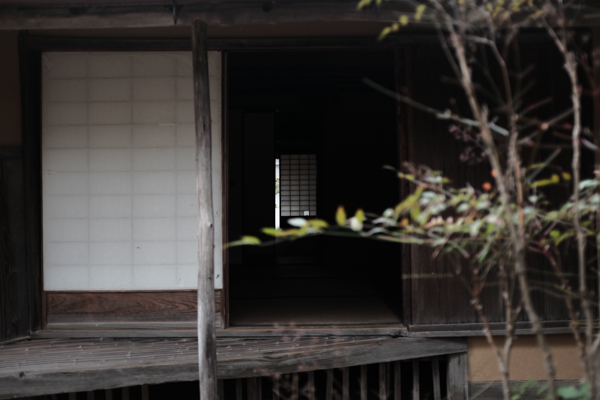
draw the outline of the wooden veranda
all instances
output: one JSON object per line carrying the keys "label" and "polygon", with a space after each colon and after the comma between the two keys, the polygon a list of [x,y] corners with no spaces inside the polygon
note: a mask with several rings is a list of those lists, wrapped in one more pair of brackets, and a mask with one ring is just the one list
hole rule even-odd
{"label": "wooden veranda", "polygon": [[[198,379],[198,343],[196,338],[103,338],[97,339],[47,339],[24,341],[0,346],[0,399],[115,388],[128,386],[181,381],[193,381]],[[247,378],[361,366],[371,364],[449,355],[450,362],[461,363],[466,351],[466,342],[461,339],[392,338],[388,336],[327,336],[317,337],[284,336],[267,338],[217,338],[217,370],[219,380]],[[454,371],[461,369],[455,366],[447,369]],[[459,377],[456,381],[466,382]]]}

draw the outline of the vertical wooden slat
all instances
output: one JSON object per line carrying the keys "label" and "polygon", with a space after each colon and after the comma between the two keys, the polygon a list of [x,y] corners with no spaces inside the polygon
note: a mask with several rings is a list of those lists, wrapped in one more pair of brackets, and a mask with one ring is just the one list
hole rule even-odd
{"label": "vertical wooden slat", "polygon": [[122,400],[129,400],[129,387],[123,387],[122,390]]}
{"label": "vertical wooden slat", "polygon": [[385,368],[385,364],[383,363],[379,363],[379,394],[380,400],[387,400],[386,385],[386,381]]}
{"label": "vertical wooden slat", "polygon": [[236,379],[236,400],[242,400],[242,379]]}
{"label": "vertical wooden slat", "polygon": [[224,393],[224,381],[225,380],[221,379],[217,381],[218,400],[225,400]]}
{"label": "vertical wooden slat", "polygon": [[50,397],[51,400],[57,400],[57,396],[56,394],[52,394]]}
{"label": "vertical wooden slat", "polygon": [[272,378],[273,386],[273,400],[280,400],[280,380],[279,382],[280,377],[279,376],[275,376]]}
{"label": "vertical wooden slat", "polygon": [[68,396],[69,400],[76,400],[76,393],[69,393]]}
{"label": "vertical wooden slat", "polygon": [[113,400],[113,396],[112,389],[106,389],[105,392],[105,399],[108,400]]}
{"label": "vertical wooden slat", "polygon": [[440,376],[439,367],[439,359],[436,357],[434,357],[431,362],[432,362],[432,374],[433,382],[434,400],[441,400]]}
{"label": "vertical wooden slat", "polygon": [[42,219],[41,200],[42,196],[41,157],[41,66],[41,51],[27,48],[21,35],[19,39],[19,70],[21,89],[21,107],[23,161],[23,203],[25,230],[26,278],[27,282],[25,288],[20,288],[26,302],[28,313],[21,319],[27,331],[32,331],[42,328],[44,324],[42,314],[44,310],[42,280]]}
{"label": "vertical wooden slat", "polygon": [[367,400],[367,372],[368,370],[366,365],[361,365],[360,387],[361,396],[361,400]]}
{"label": "vertical wooden slat", "polygon": [[147,384],[145,384],[141,386],[142,400],[149,400],[149,388]]}
{"label": "vertical wooden slat", "polygon": [[388,396],[390,396],[392,392],[391,386],[392,384],[391,373],[390,368],[391,370],[391,363],[387,362],[389,363],[385,363],[385,370],[386,388],[386,392]]}
{"label": "vertical wooden slat", "polygon": [[419,361],[417,360],[413,360],[412,364],[413,368],[413,385],[412,396],[413,400],[419,400],[420,398],[420,389],[419,376],[420,378],[419,371]]}
{"label": "vertical wooden slat", "polygon": [[[87,394],[87,400],[94,400],[95,396],[94,398],[94,392],[92,391],[88,391]],[[146,400],[148,399],[144,399],[142,400]]]}
{"label": "vertical wooden slat", "polygon": [[258,400],[257,387],[257,378],[253,377],[247,379],[247,396],[248,400]]}
{"label": "vertical wooden slat", "polygon": [[326,400],[332,400],[333,396],[333,369],[328,369],[327,372],[326,392]]}
{"label": "vertical wooden slat", "polygon": [[401,398],[401,363],[400,361],[396,361],[395,363],[394,361],[394,400],[400,400]]}
{"label": "vertical wooden slat", "polygon": [[229,151],[228,98],[228,56],[227,52],[221,52],[221,151],[221,186],[222,190],[221,213],[223,256],[223,286],[221,304],[221,309],[223,328],[225,329],[229,327],[229,249],[225,244],[229,242]]}
{"label": "vertical wooden slat", "polygon": [[292,376],[292,393],[291,400],[298,400],[299,394],[299,378],[298,373],[293,373]]}
{"label": "vertical wooden slat", "polygon": [[198,202],[198,258],[199,262],[198,273],[198,321],[199,381],[200,399],[215,399],[217,390],[216,354],[214,284],[214,230],[212,192],[211,124],[208,68],[207,37],[207,25],[202,21],[195,20],[192,25],[192,50],[194,85],[194,100],[196,143],[196,170]]}
{"label": "vertical wooden slat", "polygon": [[257,394],[258,400],[262,400],[262,379],[261,377],[257,377],[256,380],[257,380],[256,387]]}
{"label": "vertical wooden slat", "polygon": [[309,400],[315,400],[315,388],[314,375],[314,371],[309,371],[308,374],[307,392],[307,396]]}
{"label": "vertical wooden slat", "polygon": [[348,369],[347,367],[342,369],[343,374],[343,378],[342,383],[343,384],[342,389],[342,399],[345,400],[349,400],[349,367]]}
{"label": "vertical wooden slat", "polygon": [[449,360],[447,377],[448,399],[451,400],[463,400],[467,399],[467,353],[462,353],[449,356]]}

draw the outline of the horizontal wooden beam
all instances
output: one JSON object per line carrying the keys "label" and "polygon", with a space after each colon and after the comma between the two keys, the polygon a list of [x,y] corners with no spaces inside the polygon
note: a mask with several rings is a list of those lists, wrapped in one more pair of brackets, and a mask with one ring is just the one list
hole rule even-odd
{"label": "horizontal wooden beam", "polygon": [[[165,290],[161,291],[45,291],[47,327],[53,329],[91,328],[100,329],[125,329],[129,328],[144,329],[156,329],[157,326],[165,329],[164,324],[171,324],[170,329],[194,327],[197,315],[196,290]],[[217,326],[222,327],[222,290],[215,290],[215,301],[217,308],[216,320]],[[190,326],[182,325],[188,322]]]}
{"label": "horizontal wooden beam", "polygon": [[[379,12],[372,10],[357,11],[355,1],[331,1],[291,2],[253,1],[236,3],[207,3],[183,5],[178,14],[178,25],[190,26],[193,20],[201,20],[212,26],[226,26],[256,24],[273,24],[299,22],[361,21],[396,21],[401,13],[413,13],[415,8],[406,1],[395,3],[386,3]],[[0,8],[0,29],[16,30],[29,29],[90,29],[160,27],[174,26],[173,11],[167,6],[155,5],[139,6],[116,6],[29,8]]]}
{"label": "horizontal wooden beam", "polygon": [[[478,336],[483,336],[484,325],[480,323],[466,323],[464,324],[448,324],[426,325],[410,325],[405,335],[409,337],[455,337]],[[542,324],[544,334],[554,334],[571,333],[570,321],[543,321]],[[531,325],[529,322],[517,322],[515,333],[520,335],[525,334],[532,334]],[[505,335],[506,332],[504,323],[491,323],[490,327],[492,335]]]}
{"label": "horizontal wooden beam", "polygon": [[[101,323],[77,324],[55,324],[49,329],[34,332],[30,335],[34,339],[74,338],[154,338],[158,337],[185,338],[197,336],[195,321],[191,322],[164,322],[127,324]],[[218,338],[268,338],[291,337],[317,337],[340,336],[387,336],[391,338],[406,336],[406,327],[391,325],[373,326],[351,325],[353,326],[312,327],[308,326],[283,328],[267,328],[263,327],[253,328],[235,327],[224,329],[217,329],[216,334]]]}

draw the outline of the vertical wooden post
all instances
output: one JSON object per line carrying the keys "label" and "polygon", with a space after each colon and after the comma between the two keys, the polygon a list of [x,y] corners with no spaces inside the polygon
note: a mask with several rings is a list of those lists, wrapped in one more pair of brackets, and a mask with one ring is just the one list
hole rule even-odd
{"label": "vertical wooden post", "polygon": [[449,356],[449,360],[447,376],[447,382],[448,400],[463,400],[467,399],[467,353],[461,353]]}
{"label": "vertical wooden post", "polygon": [[368,372],[367,365],[361,365],[360,387],[361,396],[361,400],[367,400],[367,374]]}
{"label": "vertical wooden post", "polygon": [[292,389],[291,400],[298,400],[299,398],[299,377],[298,373],[293,373],[292,376]]}
{"label": "vertical wooden post", "polygon": [[326,392],[326,400],[332,400],[333,396],[333,369],[329,369],[325,372],[327,373]]}
{"label": "vertical wooden post", "polygon": [[387,400],[386,383],[385,364],[383,363],[379,363],[379,396],[380,400]]}
{"label": "vertical wooden post", "polygon": [[225,400],[224,393],[224,381],[225,380],[221,379],[217,381],[218,389],[217,387],[218,393],[218,400]]}
{"label": "vertical wooden post", "polygon": [[433,382],[434,400],[441,400],[440,376],[439,367],[439,359],[436,357],[434,357],[431,362],[432,362],[432,370]]}
{"label": "vertical wooden post", "polygon": [[149,400],[149,388],[147,384],[145,384],[141,386],[142,398],[142,400]]}
{"label": "vertical wooden post", "polygon": [[419,400],[420,398],[420,382],[419,361],[414,359],[412,363],[413,367],[413,387],[412,394],[413,400]]}
{"label": "vertical wooden post", "polygon": [[241,377],[240,379],[236,379],[236,400],[242,400],[243,394],[242,381]]}
{"label": "vertical wooden post", "polygon": [[280,386],[279,382],[280,376],[275,376],[272,378],[273,386],[273,390],[272,388],[273,394],[273,400],[280,400]]}
{"label": "vertical wooden post", "polygon": [[308,384],[307,382],[308,389],[308,393],[307,394],[308,400],[315,400],[315,390],[314,375],[314,371],[309,371],[308,374]]}
{"label": "vertical wooden post", "polygon": [[251,378],[247,378],[247,384],[248,400],[260,400],[258,396],[257,384],[257,380],[256,376]]}
{"label": "vertical wooden post", "polygon": [[207,42],[207,24],[201,21],[194,21],[192,25],[192,51],[194,83],[194,102],[196,145],[197,189],[199,209],[198,248],[198,340],[200,400],[215,400],[217,395],[215,316],[214,291],[214,231],[212,193],[211,130]]}
{"label": "vertical wooden post", "polygon": [[129,400],[129,387],[123,387],[122,390],[122,400]]}
{"label": "vertical wooden post", "polygon": [[399,361],[395,361],[394,364],[394,400],[401,400],[401,362]]}
{"label": "vertical wooden post", "polygon": [[350,368],[346,367],[342,369],[343,376],[342,383],[342,399],[345,400],[349,400],[349,369]]}

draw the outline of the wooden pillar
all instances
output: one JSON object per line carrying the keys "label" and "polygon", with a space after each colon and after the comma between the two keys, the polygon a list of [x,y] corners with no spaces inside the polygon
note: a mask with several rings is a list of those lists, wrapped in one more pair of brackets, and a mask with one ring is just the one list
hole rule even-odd
{"label": "wooden pillar", "polygon": [[412,363],[413,367],[413,385],[412,396],[413,400],[419,400],[420,398],[420,380],[419,361],[414,359]]}
{"label": "wooden pillar", "polygon": [[464,400],[468,398],[467,387],[467,353],[460,353],[449,356],[448,370],[447,375],[448,400]]}
{"label": "wooden pillar", "polygon": [[214,287],[214,231],[212,193],[211,132],[207,42],[207,25],[201,21],[194,21],[192,25],[192,46],[195,124],[196,142],[197,191],[199,208],[198,226],[198,258],[199,262],[198,275],[198,340],[200,400],[215,400],[217,393],[215,318]]}
{"label": "wooden pillar", "polygon": [[439,359],[436,357],[434,357],[431,362],[432,362],[432,374],[433,382],[434,400],[441,400],[440,374],[439,369]]}

